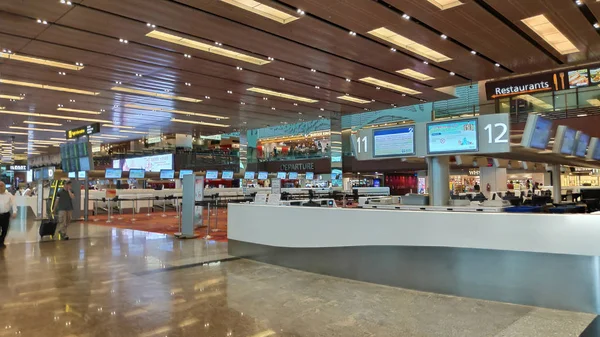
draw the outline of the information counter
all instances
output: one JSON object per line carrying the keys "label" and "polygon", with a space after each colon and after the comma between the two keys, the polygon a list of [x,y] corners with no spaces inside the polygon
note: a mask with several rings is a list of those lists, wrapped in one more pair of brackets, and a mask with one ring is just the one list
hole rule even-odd
{"label": "information counter", "polygon": [[231,204],[228,210],[229,254],[311,272],[418,290],[521,304],[600,314],[600,216],[586,214],[559,215],[555,214],[516,214],[473,212],[413,211],[299,207],[244,204]]}

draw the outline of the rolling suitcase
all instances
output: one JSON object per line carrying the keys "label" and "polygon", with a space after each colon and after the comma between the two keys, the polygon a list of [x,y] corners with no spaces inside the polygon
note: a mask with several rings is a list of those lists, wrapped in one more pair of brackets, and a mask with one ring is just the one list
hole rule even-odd
{"label": "rolling suitcase", "polygon": [[50,236],[54,237],[56,231],[57,225],[57,221],[54,219],[46,219],[48,220],[43,220],[40,225],[39,232],[40,238],[42,239],[46,236]]}

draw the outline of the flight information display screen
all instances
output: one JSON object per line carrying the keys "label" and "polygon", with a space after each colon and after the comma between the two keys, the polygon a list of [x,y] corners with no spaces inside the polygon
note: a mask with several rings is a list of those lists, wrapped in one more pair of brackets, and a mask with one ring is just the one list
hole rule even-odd
{"label": "flight information display screen", "polygon": [[262,171],[258,173],[258,179],[260,180],[264,180],[268,178],[268,172],[264,171]]}
{"label": "flight information display screen", "polygon": [[143,169],[130,169],[129,172],[129,178],[132,179],[143,179],[145,176],[145,170]]}
{"label": "flight information display screen", "polygon": [[442,122],[431,123],[427,124],[427,145],[429,154],[458,153],[478,152],[478,144],[477,119],[461,120]]}
{"label": "flight information display screen", "polygon": [[415,137],[414,126],[408,126],[404,127],[373,130],[374,157],[392,156],[415,155]]}
{"label": "flight information display screen", "polygon": [[255,175],[256,175],[254,171],[246,171],[244,175],[244,179],[255,179]]}
{"label": "flight information display screen", "polygon": [[174,179],[175,170],[161,170],[160,173],[160,179]]}
{"label": "flight information display screen", "polygon": [[570,155],[572,154],[576,145],[576,130],[568,128],[567,128],[564,133],[563,140],[560,152],[563,154]]}
{"label": "flight information display screen", "polygon": [[542,150],[546,149],[547,145],[549,141],[552,129],[552,120],[546,119],[538,116],[532,135],[530,145],[533,148],[542,149]]}
{"label": "flight information display screen", "polygon": [[222,174],[222,179],[230,180],[233,179],[234,173],[233,171],[223,171]]}
{"label": "flight information display screen", "polygon": [[206,179],[218,179],[218,171],[212,170],[208,170],[206,173]]}
{"label": "flight information display screen", "polygon": [[122,176],[122,170],[120,169],[115,169],[108,168],[105,172],[105,178],[108,179],[120,179]]}
{"label": "flight information display screen", "polygon": [[581,133],[578,142],[577,147],[575,153],[575,155],[581,157],[585,157],[588,145],[590,140],[590,136],[583,133]]}

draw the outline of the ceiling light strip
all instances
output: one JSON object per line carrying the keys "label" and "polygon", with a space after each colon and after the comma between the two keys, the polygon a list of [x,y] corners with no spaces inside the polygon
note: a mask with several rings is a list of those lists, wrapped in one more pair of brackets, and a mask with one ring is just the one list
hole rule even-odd
{"label": "ceiling light strip", "polygon": [[277,97],[298,101],[310,103],[316,103],[320,101],[313,99],[294,95],[275,91],[271,90],[253,87],[252,88],[248,88],[247,91],[249,91]]}
{"label": "ceiling light strip", "polygon": [[25,62],[54,67],[65,69],[78,71],[84,68],[83,66],[74,65],[66,63],[48,60],[46,59],[20,55],[12,53],[8,53],[0,52],[0,58],[4,58],[6,59]]}
{"label": "ceiling light strip", "polygon": [[422,81],[426,81],[435,79],[435,78],[420,72],[419,72],[408,68],[396,71],[398,73],[408,77]]}
{"label": "ceiling light strip", "polygon": [[253,13],[269,19],[273,20],[282,24],[287,24],[300,18],[289,14],[285,12],[256,1],[250,0],[223,0],[221,1],[231,5],[239,8]]}
{"label": "ceiling light strip", "polygon": [[343,95],[336,98],[340,99],[353,102],[362,104],[366,104],[371,103],[371,101],[354,97],[349,95]]}
{"label": "ceiling light strip", "polygon": [[564,55],[579,52],[578,48],[561,32],[546,18],[544,14],[538,15],[520,20],[561,54]]}
{"label": "ceiling light strip", "polygon": [[447,56],[421,44],[407,38],[399,34],[384,27],[382,27],[367,32],[371,35],[414,53],[439,63],[447,61],[452,60],[451,58]]}
{"label": "ceiling light strip", "polygon": [[78,94],[89,95],[94,96],[99,95],[99,92],[95,92],[77,89],[48,85],[29,82],[17,81],[4,79],[0,79],[0,83],[19,86],[29,87],[48,90],[67,92]]}
{"label": "ceiling light strip", "polygon": [[229,117],[215,115],[209,114],[199,113],[186,111],[174,109],[169,109],[149,106],[145,106],[136,104],[125,104],[125,107],[128,108],[143,110],[159,112],[164,112],[169,113],[180,114],[190,116],[204,117],[218,119],[229,119]]}
{"label": "ceiling light strip", "polygon": [[9,126],[10,129],[22,130],[33,131],[52,132],[57,132],[62,133],[66,132],[64,130],[52,129],[41,128],[31,127],[25,127],[13,126]]}
{"label": "ceiling light strip", "polygon": [[133,129],[136,127],[120,125],[108,124],[102,124],[103,127],[115,128],[126,129]]}
{"label": "ceiling light strip", "polygon": [[154,30],[145,35],[148,37],[176,44],[195,49],[214,54],[258,65],[264,65],[269,63],[272,61],[262,59],[234,51],[210,44],[201,42],[175,35]]}
{"label": "ceiling light strip", "polygon": [[161,98],[166,99],[177,100],[196,103],[203,101],[199,99],[180,96],[170,94],[154,93],[156,92],[135,89],[115,86],[110,89],[116,91],[142,95]]}
{"label": "ceiling light strip", "polygon": [[59,123],[41,122],[35,121],[31,121],[25,120],[27,121],[23,121],[24,124],[37,125],[55,126],[61,126],[63,125]]}
{"label": "ceiling light strip", "polygon": [[212,123],[200,121],[183,120],[174,118],[171,118],[171,122],[175,122],[192,124],[208,126],[222,127],[226,128],[230,126],[231,125],[220,124],[216,123]]}
{"label": "ceiling light strip", "polygon": [[74,117],[58,115],[46,114],[26,112],[15,111],[5,110],[0,110],[0,115],[5,114],[14,115],[29,116],[34,117],[49,118],[67,120],[73,120],[91,122],[106,123],[110,123],[113,121],[107,120],[96,119],[86,118]]}
{"label": "ceiling light strip", "polygon": [[0,98],[3,99],[4,99],[21,100],[25,98],[23,96],[19,96],[9,95],[0,94]]}
{"label": "ceiling light strip", "polygon": [[381,80],[371,77],[364,77],[366,78],[361,78],[360,81],[382,87],[392,90],[397,91],[408,94],[413,95],[421,94],[421,92],[402,86],[389,82]]}
{"label": "ceiling light strip", "polygon": [[426,0],[437,7],[441,10],[444,10],[452,8],[464,4],[460,1],[458,0]]}
{"label": "ceiling light strip", "polygon": [[88,114],[98,115],[102,113],[98,111],[86,110],[81,109],[63,108],[57,108],[58,111],[75,112],[77,113]]}

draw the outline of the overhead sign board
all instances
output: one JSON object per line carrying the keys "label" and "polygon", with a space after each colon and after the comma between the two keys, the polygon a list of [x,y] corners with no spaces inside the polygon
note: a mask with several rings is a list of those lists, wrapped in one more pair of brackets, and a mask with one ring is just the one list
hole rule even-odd
{"label": "overhead sign board", "polygon": [[100,132],[100,124],[98,123],[94,123],[89,125],[88,125],[66,131],[66,138],[69,139],[78,138],[87,135],[95,134]]}

